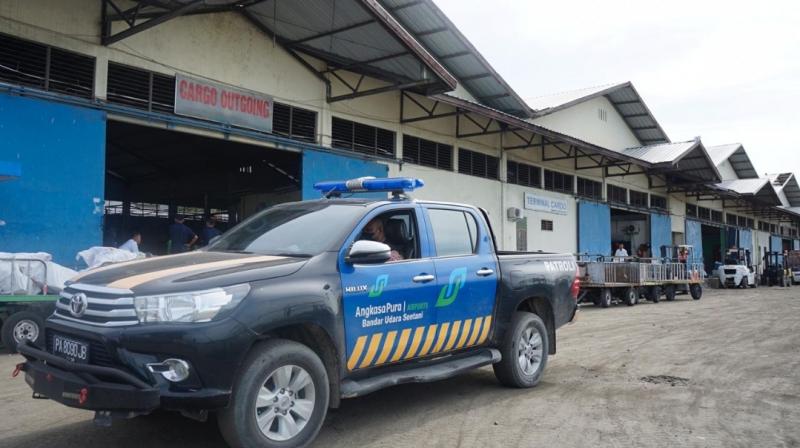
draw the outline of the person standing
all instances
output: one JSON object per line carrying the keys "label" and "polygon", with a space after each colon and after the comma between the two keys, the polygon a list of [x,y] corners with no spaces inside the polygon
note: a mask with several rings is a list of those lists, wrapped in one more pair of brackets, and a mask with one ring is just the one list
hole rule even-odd
{"label": "person standing", "polygon": [[617,257],[616,260],[618,262],[624,262],[626,257],[630,256],[625,248],[624,243],[620,242],[615,252],[614,256]]}
{"label": "person standing", "polygon": [[213,238],[221,235],[223,233],[218,229],[216,227],[216,219],[213,217],[208,217],[205,222],[205,226],[201,232],[201,236],[200,240],[201,246],[205,246],[209,244]]}
{"label": "person standing", "polygon": [[198,241],[198,236],[187,226],[184,223],[184,215],[176,215],[174,219],[174,223],[169,226],[170,253],[180,253],[189,251],[194,243]]}
{"label": "person standing", "polygon": [[141,232],[135,231],[131,233],[131,238],[121,245],[119,249],[128,251],[134,254],[139,254],[139,245],[142,241]]}

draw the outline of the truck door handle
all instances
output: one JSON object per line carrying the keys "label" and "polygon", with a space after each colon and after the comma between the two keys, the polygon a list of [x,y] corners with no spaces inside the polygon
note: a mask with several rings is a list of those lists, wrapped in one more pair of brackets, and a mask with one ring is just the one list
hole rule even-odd
{"label": "truck door handle", "polygon": [[488,276],[493,274],[495,272],[491,269],[487,268],[481,268],[475,273],[479,276]]}
{"label": "truck door handle", "polygon": [[420,283],[426,283],[435,280],[435,276],[430,274],[420,274],[412,278],[413,282]]}

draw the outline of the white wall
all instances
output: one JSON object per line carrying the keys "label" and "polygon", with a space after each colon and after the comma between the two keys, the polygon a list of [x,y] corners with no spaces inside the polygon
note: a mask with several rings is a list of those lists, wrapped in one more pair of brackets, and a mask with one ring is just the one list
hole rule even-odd
{"label": "white wall", "polygon": [[[609,149],[617,150],[641,146],[638,140],[607,98],[603,97],[598,97],[536,119],[534,123],[549,129],[561,132]],[[601,121],[598,112],[599,108],[607,111],[607,121]]]}
{"label": "white wall", "polygon": [[732,165],[729,160],[724,160],[721,164],[717,166],[719,172],[722,180],[730,180],[739,179]]}
{"label": "white wall", "polygon": [[[572,253],[577,252],[577,205],[573,196],[510,184],[505,184],[503,217],[504,229],[504,248],[510,250],[516,250],[516,223],[505,218],[505,209],[509,207],[515,207],[522,210],[523,217],[527,218],[527,251],[563,252]],[[533,193],[537,195],[567,201],[567,214],[563,215],[531,210],[524,208],[524,196],[525,192]],[[553,231],[541,231],[541,220],[548,220],[553,222]]]}

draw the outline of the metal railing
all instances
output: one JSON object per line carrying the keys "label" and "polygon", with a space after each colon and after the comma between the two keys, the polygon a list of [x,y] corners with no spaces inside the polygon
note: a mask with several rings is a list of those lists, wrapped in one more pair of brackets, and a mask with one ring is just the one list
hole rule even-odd
{"label": "metal railing", "polygon": [[[41,259],[33,258],[5,257],[0,258],[0,269],[3,269],[0,286],[0,294],[27,295],[47,294],[47,263]],[[6,265],[10,268],[7,276],[4,270]],[[39,265],[42,269],[37,269]]]}
{"label": "metal railing", "polygon": [[609,284],[639,285],[677,282],[684,283],[702,281],[703,264],[695,262],[678,262],[667,259],[631,257],[620,257],[597,255],[582,254],[577,256],[581,281],[585,284]]}

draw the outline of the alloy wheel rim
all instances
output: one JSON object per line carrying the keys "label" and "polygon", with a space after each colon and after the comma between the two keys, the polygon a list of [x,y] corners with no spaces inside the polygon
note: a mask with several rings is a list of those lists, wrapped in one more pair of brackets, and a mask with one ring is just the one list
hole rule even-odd
{"label": "alloy wheel rim", "polygon": [[523,373],[530,376],[535,374],[542,362],[543,350],[543,341],[541,336],[537,330],[532,326],[525,329],[519,342],[517,352],[518,364]]}
{"label": "alloy wheel rim", "polygon": [[271,440],[278,441],[286,441],[295,437],[305,428],[313,413],[315,402],[315,387],[311,376],[304,368],[294,365],[284,365],[271,372],[257,392],[255,407],[255,416],[258,427],[264,436]]}
{"label": "alloy wheel rim", "polygon": [[39,334],[39,330],[38,325],[34,322],[27,319],[19,321],[14,327],[13,332],[14,341],[18,344],[24,340],[33,341],[37,339]]}

